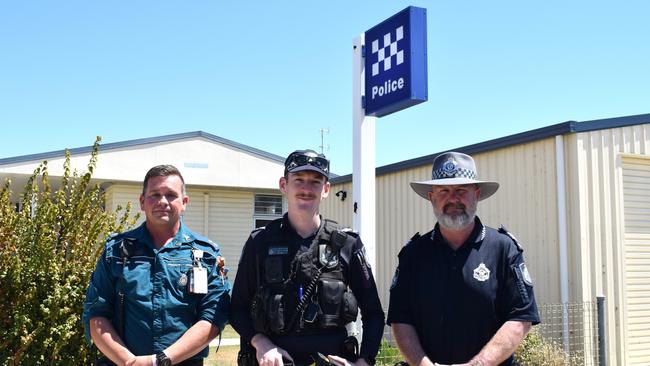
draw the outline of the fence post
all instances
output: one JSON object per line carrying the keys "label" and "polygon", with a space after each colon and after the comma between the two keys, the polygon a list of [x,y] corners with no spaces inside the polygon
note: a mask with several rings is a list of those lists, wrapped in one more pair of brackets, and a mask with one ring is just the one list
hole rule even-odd
{"label": "fence post", "polygon": [[598,295],[597,298],[598,327],[598,346],[599,366],[607,366],[607,352],[606,347],[607,341],[606,337],[605,308],[605,295]]}

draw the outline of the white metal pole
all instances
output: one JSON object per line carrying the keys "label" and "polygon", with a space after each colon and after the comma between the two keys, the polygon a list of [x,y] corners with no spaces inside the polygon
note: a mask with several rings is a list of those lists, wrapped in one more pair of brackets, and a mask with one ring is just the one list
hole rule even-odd
{"label": "white metal pole", "polygon": [[563,135],[558,135],[555,140],[556,150],[556,169],[557,209],[559,240],[560,281],[560,299],[562,304],[563,314],[563,347],[566,352],[569,352],[569,334],[568,303],[569,299],[568,260],[568,240],[566,220],[566,198],[565,163],[565,157],[563,139]]}
{"label": "white metal pole", "polygon": [[364,44],[364,34],[362,34],[353,41],[353,128],[353,210],[353,229],[360,234],[366,249],[367,259],[376,272],[376,268],[375,189],[375,117],[366,117],[362,102],[362,97],[365,93],[364,79],[365,75],[365,65],[362,51]]}

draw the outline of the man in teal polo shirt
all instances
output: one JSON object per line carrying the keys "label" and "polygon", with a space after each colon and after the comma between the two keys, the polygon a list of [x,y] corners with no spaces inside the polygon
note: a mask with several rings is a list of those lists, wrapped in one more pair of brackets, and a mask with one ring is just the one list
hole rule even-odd
{"label": "man in teal polo shirt", "polygon": [[109,360],[118,365],[201,365],[208,352],[208,344],[223,328],[228,318],[229,296],[229,285],[220,272],[223,260],[217,245],[208,239],[191,232],[182,222],[181,217],[188,202],[183,179],[178,169],[170,165],[161,165],[151,168],[145,177],[139,202],[147,220],[136,229],[110,237],[93,273],[87,290],[83,318],[86,335]]}

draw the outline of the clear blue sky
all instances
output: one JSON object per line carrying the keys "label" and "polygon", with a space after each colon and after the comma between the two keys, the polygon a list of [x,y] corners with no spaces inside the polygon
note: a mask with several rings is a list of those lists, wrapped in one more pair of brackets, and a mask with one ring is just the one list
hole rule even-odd
{"label": "clear blue sky", "polygon": [[584,120],[650,113],[650,2],[641,0],[616,2],[587,0],[573,1],[272,1],[1,1],[0,7],[0,122],[3,129],[0,158],[92,145],[95,135],[102,135],[104,143],[201,130],[282,156],[297,148],[319,148],[321,128],[330,128],[325,138],[334,173],[352,173],[351,43],[356,36],[409,5],[427,7],[429,101],[376,121],[377,165],[384,165],[569,120]]}

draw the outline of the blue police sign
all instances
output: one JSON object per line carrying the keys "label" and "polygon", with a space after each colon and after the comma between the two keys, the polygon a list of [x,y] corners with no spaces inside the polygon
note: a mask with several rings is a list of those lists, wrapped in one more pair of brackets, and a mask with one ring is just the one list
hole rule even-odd
{"label": "blue police sign", "polygon": [[426,9],[410,6],[365,32],[365,115],[370,116],[381,117],[427,100],[427,84]]}

